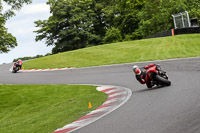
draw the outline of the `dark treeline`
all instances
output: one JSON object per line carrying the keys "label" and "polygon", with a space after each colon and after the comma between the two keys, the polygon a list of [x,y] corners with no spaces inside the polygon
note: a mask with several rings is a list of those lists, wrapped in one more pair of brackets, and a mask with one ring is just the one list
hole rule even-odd
{"label": "dark treeline", "polygon": [[[36,26],[40,29],[33,32],[37,32],[36,41],[45,40],[46,46],[53,45],[52,54],[60,52],[73,50],[90,46],[98,45],[102,44],[122,41],[127,40],[134,40],[143,38],[162,31],[168,30],[174,27],[173,24],[172,15],[180,12],[187,11],[189,12],[190,18],[200,18],[200,0],[50,0],[46,3],[50,6],[50,11],[52,15],[46,20],[39,20],[35,22]],[[7,30],[4,26],[6,19],[13,15],[12,10],[2,14],[2,5],[0,2],[0,33],[1,37],[0,42],[0,52],[7,52],[11,48],[17,45],[16,39],[11,34],[7,33]],[[11,9],[20,9],[24,3],[29,4],[32,0],[3,0],[14,7]]]}
{"label": "dark treeline", "polygon": [[50,10],[52,14],[48,20],[40,20],[35,22],[37,28],[39,26],[39,30],[35,31],[37,34],[36,41],[45,39],[47,45],[53,45],[55,46],[52,51],[54,53],[78,49],[93,45],[99,45],[99,44],[116,42],[126,40],[131,40],[140,39],[159,32],[173,28],[173,19],[171,15],[174,14],[185,11],[188,11],[191,17],[200,17],[200,0],[50,0],[46,3],[50,6]]}
{"label": "dark treeline", "polygon": [[13,60],[13,62],[17,62],[19,59],[23,61],[34,59],[43,57],[51,55],[52,54],[48,53],[45,55],[38,55],[30,57],[31,56],[25,57],[20,57]]}

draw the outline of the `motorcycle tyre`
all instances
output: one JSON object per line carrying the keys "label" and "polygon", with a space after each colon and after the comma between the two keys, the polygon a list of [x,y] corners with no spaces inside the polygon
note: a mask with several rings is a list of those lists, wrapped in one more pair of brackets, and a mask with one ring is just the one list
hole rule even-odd
{"label": "motorcycle tyre", "polygon": [[12,73],[18,73],[16,72],[18,71],[13,69]]}
{"label": "motorcycle tyre", "polygon": [[158,75],[155,76],[155,77],[158,82],[167,86],[170,86],[171,85],[171,81],[169,81],[169,80],[162,77]]}

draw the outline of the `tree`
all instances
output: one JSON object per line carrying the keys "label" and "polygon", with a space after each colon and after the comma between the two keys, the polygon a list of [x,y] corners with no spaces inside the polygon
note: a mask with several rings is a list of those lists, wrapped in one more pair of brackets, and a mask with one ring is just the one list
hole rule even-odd
{"label": "tree", "polygon": [[185,3],[186,0],[176,0],[178,1],[170,0],[147,0],[146,3],[142,9],[142,10],[138,15],[140,19],[139,25],[139,29],[138,31],[143,34],[141,35],[144,37],[146,37],[153,34],[173,28],[173,23],[172,16],[170,15],[185,11],[187,9],[187,5]]}
{"label": "tree", "polygon": [[194,18],[198,18],[199,20],[199,24],[200,22],[200,0],[188,0],[185,2],[187,6],[187,9],[189,12],[190,17]]}
{"label": "tree", "polygon": [[15,48],[13,47],[17,46],[16,38],[11,35],[11,34],[7,32],[7,30],[4,26],[4,18],[2,17],[0,17],[0,53],[4,52],[8,52],[10,49],[11,48]]}
{"label": "tree", "polygon": [[96,45],[104,43],[110,43],[108,38],[120,33],[120,40],[114,39],[115,41],[140,39],[159,32],[171,29],[173,26],[172,14],[174,14],[188,10],[191,15],[200,17],[199,4],[200,6],[199,0],[133,0],[49,0],[48,2],[52,15],[48,20],[40,20],[35,22],[36,26],[40,29],[34,32],[37,32],[36,41],[39,41],[45,39],[47,46],[54,45],[53,52],[54,53],[83,48],[89,45]]}
{"label": "tree", "polygon": [[44,21],[39,20],[35,22],[36,26],[40,29],[34,32],[37,32],[36,41],[39,41],[45,39],[47,46],[51,45],[55,46],[52,51],[54,53],[77,49],[79,48],[83,48],[89,45],[95,45],[102,44],[105,40],[105,35],[108,29],[112,29],[111,27],[115,28],[120,30],[120,37],[122,33],[123,39],[127,35],[132,35],[131,39],[132,38],[138,38],[138,32],[137,32],[139,20],[137,16],[137,12],[144,6],[145,1],[136,1],[131,7],[129,3],[133,1],[131,0],[80,0],[50,0],[46,3],[49,4],[52,15],[48,20],[42,20]]}
{"label": "tree", "polygon": [[17,42],[15,37],[11,34],[7,32],[7,28],[5,28],[5,26],[6,20],[15,15],[14,10],[19,10],[22,6],[24,3],[28,4],[32,1],[30,0],[4,0],[4,2],[11,6],[11,9],[7,10],[8,11],[3,12],[3,7],[1,1],[0,2],[0,53],[4,52],[8,52],[10,49],[15,47],[16,45],[17,47]]}
{"label": "tree", "polygon": [[113,15],[114,13],[112,20],[111,26],[114,27],[115,27],[120,30],[123,39],[124,38],[128,35],[130,38],[134,39],[138,39],[141,37],[135,35],[139,33],[137,32],[139,20],[138,15],[137,15],[145,4],[147,2],[144,0],[116,0],[116,5],[111,8],[113,11]]}
{"label": "tree", "polygon": [[29,4],[33,1],[31,0],[3,0],[6,4],[10,6],[11,8],[4,12],[6,13],[3,14],[5,19],[8,19],[16,14],[13,12],[16,10],[20,10],[22,8],[23,4]]}
{"label": "tree", "polygon": [[106,34],[103,40],[105,44],[106,43],[112,43],[122,41],[122,37],[119,29],[112,27],[111,28],[107,30]]}
{"label": "tree", "polygon": [[49,0],[48,4],[50,5],[50,9],[52,14],[52,16],[50,16],[48,20],[44,20],[42,21],[40,20],[35,22],[36,26],[40,28],[39,30],[35,31],[38,35],[36,37],[36,41],[43,40],[41,39],[46,39],[46,42],[47,46],[51,45],[55,46],[51,52],[56,53],[70,50],[74,50],[79,48],[83,48],[90,44],[95,45],[99,43],[100,41],[100,36],[95,32],[96,24],[93,23],[96,22],[95,4],[93,0],[68,0],[70,1],[62,0],[57,1],[53,0]]}

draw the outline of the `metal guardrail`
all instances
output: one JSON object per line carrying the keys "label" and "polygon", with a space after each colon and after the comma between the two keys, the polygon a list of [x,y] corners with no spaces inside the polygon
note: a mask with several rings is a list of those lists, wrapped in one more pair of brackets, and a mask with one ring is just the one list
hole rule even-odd
{"label": "metal guardrail", "polygon": [[185,28],[173,29],[162,32],[157,33],[146,38],[146,39],[151,38],[163,37],[176,35],[183,34],[191,34],[200,33],[200,27],[187,27],[189,28]]}

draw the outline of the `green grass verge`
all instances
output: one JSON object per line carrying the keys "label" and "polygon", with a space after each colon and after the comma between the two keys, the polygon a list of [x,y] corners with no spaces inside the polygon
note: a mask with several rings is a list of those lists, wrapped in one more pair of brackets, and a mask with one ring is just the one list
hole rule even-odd
{"label": "green grass verge", "polygon": [[44,57],[29,61],[24,62],[24,69],[39,68],[55,68],[72,67],[76,67],[76,68],[80,67],[97,66],[101,65],[118,64],[124,63],[137,62],[153,60],[159,60],[175,58],[193,57],[200,56],[200,34],[192,34],[188,35],[179,35],[172,37],[155,38],[151,39],[146,39],[134,41],[123,42],[103,45],[80,49],[78,50],[66,52],[61,53],[50,56]]}
{"label": "green grass verge", "polygon": [[[47,133],[52,132],[68,123],[70,123],[84,115],[88,113],[88,111],[96,109],[99,106],[107,99],[107,95],[101,92],[96,91],[96,87],[92,86],[68,85],[7,85],[0,85],[0,132],[5,133]],[[89,100],[92,104],[92,108],[88,110],[88,104]]]}

